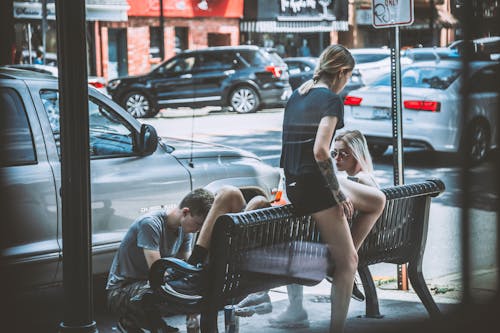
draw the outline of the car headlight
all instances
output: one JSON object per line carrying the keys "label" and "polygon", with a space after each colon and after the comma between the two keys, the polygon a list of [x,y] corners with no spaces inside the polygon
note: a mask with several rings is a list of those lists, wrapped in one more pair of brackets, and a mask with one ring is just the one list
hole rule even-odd
{"label": "car headlight", "polygon": [[108,89],[111,89],[112,90],[116,88],[121,82],[121,80],[117,79],[118,80],[113,80],[109,81],[108,85]]}

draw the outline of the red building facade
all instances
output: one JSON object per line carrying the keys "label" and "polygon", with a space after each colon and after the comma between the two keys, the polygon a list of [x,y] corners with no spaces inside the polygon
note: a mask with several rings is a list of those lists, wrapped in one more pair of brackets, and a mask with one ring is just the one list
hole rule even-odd
{"label": "red building facade", "polygon": [[129,7],[128,14],[128,22],[124,24],[108,24],[101,26],[100,31],[101,39],[109,41],[101,45],[108,45],[108,50],[102,50],[102,59],[103,75],[108,79],[124,75],[133,75],[147,72],[154,65],[162,60],[160,51],[163,43],[164,59],[168,59],[180,51],[187,49],[197,49],[212,46],[239,44],[239,23],[243,13],[243,0],[163,0],[163,32],[160,26],[160,0],[128,0]]}

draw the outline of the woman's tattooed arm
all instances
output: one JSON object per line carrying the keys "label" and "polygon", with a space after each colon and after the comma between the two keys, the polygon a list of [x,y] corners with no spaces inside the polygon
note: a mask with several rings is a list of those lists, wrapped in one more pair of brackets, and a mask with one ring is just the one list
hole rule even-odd
{"label": "woman's tattooed arm", "polygon": [[332,159],[328,158],[327,160],[317,161],[317,164],[329,187],[337,203],[341,203],[347,199],[340,189],[340,186],[334,171]]}

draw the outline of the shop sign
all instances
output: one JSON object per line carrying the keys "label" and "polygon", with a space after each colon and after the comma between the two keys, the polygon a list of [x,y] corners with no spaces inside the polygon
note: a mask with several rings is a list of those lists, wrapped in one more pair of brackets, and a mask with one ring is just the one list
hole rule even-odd
{"label": "shop sign", "polygon": [[386,28],[390,27],[411,25],[414,20],[414,5],[413,0],[372,0],[372,9],[373,19],[372,23],[375,28]]}
{"label": "shop sign", "polygon": [[313,17],[325,19],[336,20],[345,18],[340,16],[347,16],[347,0],[334,0],[336,1],[328,0],[278,0],[279,4],[279,15],[286,18],[301,17]]}
{"label": "shop sign", "polygon": [[[25,2],[14,2],[13,4],[14,14],[14,18],[19,19],[33,19],[42,20],[42,7],[41,3]],[[51,20],[55,20],[55,4],[50,2],[47,6],[47,19]]]}
{"label": "shop sign", "polygon": [[[128,21],[127,11],[129,7],[126,0],[122,1],[117,1],[113,6],[98,4],[90,4],[86,5],[86,21]],[[25,19],[42,20],[42,4],[39,2],[13,2],[14,19]],[[47,3],[47,20],[56,20],[55,3]]]}

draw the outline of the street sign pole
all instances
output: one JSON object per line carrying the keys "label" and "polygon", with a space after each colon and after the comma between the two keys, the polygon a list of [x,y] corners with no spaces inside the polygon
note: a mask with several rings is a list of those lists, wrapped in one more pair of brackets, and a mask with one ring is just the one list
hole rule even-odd
{"label": "street sign pole", "polygon": [[[400,51],[400,35],[399,26],[395,26],[393,33],[393,48],[391,48],[391,83],[392,113],[392,126],[393,148],[393,177],[394,185],[404,185],[404,169],[403,146],[402,109],[401,82]],[[407,264],[401,264],[397,266],[397,282],[399,290],[408,290]]]}
{"label": "street sign pole", "polygon": [[[372,10],[373,26],[376,28],[393,28],[392,34],[391,61],[391,92],[392,104],[391,102],[392,120],[393,154],[393,165],[394,185],[404,185],[404,179],[403,137],[402,118],[401,74],[400,55],[400,32],[399,27],[410,25],[414,22],[414,9],[413,0],[372,0]],[[407,264],[397,265],[397,271],[398,289],[403,290],[408,290]]]}

